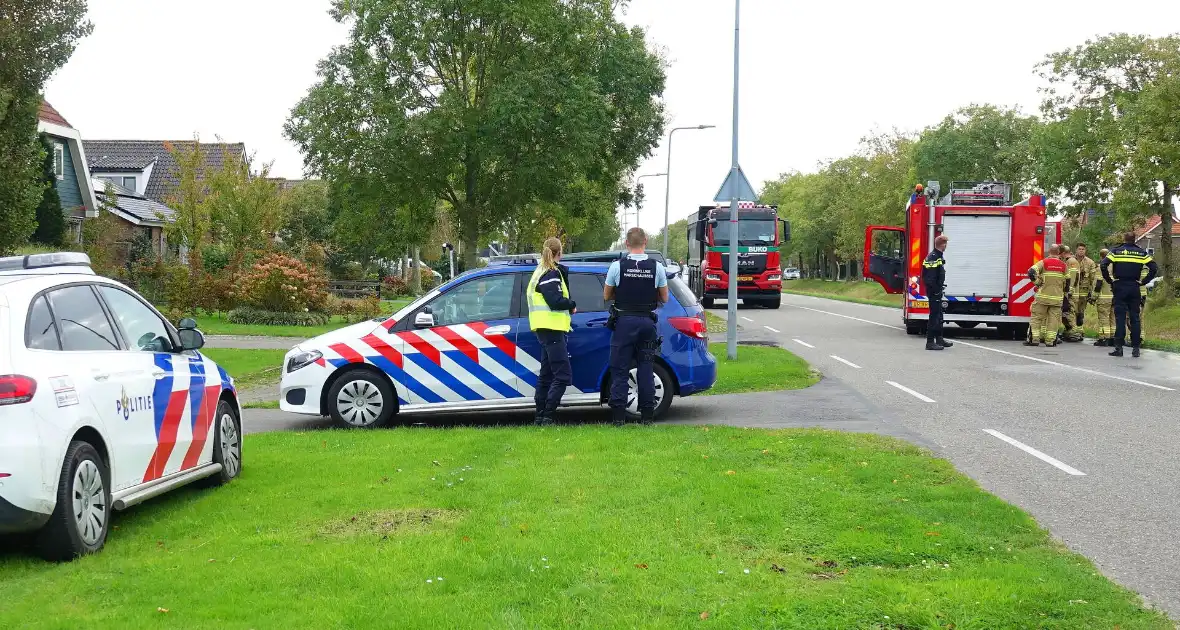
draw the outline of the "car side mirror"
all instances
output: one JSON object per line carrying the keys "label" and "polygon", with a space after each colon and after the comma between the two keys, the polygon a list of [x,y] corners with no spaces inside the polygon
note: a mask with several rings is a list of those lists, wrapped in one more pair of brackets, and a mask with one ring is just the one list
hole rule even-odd
{"label": "car side mirror", "polygon": [[185,329],[196,330],[197,328],[197,323],[195,319],[191,318],[184,318],[179,321],[178,329],[185,330]]}
{"label": "car side mirror", "polygon": [[429,309],[424,309],[416,314],[414,324],[416,328],[430,328],[435,326],[435,321],[432,313]]}
{"label": "car side mirror", "polygon": [[[182,351],[199,350],[205,345],[205,338],[202,332],[198,330],[194,327],[183,327],[178,330],[178,334]],[[185,321],[182,320],[182,327]]]}

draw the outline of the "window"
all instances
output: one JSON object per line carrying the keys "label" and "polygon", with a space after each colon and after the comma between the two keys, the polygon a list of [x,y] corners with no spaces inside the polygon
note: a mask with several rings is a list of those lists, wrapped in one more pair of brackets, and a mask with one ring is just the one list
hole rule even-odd
{"label": "window", "polygon": [[157,314],[137,298],[118,288],[100,285],[99,290],[113,315],[120,323],[132,350],[155,352],[172,352],[173,347],[167,327]]}
{"label": "window", "polygon": [[56,142],[53,144],[54,162],[54,171],[56,178],[60,180],[64,179],[64,145],[60,143]]}
{"label": "window", "polygon": [[63,351],[106,351],[118,349],[115,334],[90,285],[68,287],[48,293],[50,303],[59,325]]}
{"label": "window", "polygon": [[428,305],[432,312],[436,326],[446,326],[464,324],[472,322],[511,318],[512,295],[515,282],[515,274],[500,274],[473,279],[436,298]]}
{"label": "window", "polygon": [[26,347],[30,349],[47,350],[61,350],[57,329],[45,297],[41,296],[37,298],[30,309],[26,326]]}
{"label": "window", "polygon": [[698,303],[695,295],[688,285],[678,277],[669,278],[668,286],[670,291],[675,298],[682,306],[687,307],[693,306]]}
{"label": "window", "polygon": [[[739,246],[767,246],[774,245],[777,225],[774,219],[747,219],[739,215]],[[714,245],[721,246],[729,244],[729,238],[730,222],[726,219],[720,220],[714,230]]]}
{"label": "window", "polygon": [[596,274],[570,273],[569,286],[570,297],[577,305],[578,312],[594,312],[607,310],[603,295],[603,286],[601,278]]}
{"label": "window", "polygon": [[136,177],[123,177],[121,185],[125,188],[131,191],[136,191]]}

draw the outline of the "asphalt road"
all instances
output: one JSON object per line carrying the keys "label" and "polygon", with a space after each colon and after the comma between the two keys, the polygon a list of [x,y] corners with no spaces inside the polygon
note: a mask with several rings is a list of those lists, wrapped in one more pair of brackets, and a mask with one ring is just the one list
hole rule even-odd
{"label": "asphalt road", "polygon": [[[821,383],[804,391],[676,399],[666,422],[771,427],[817,427],[888,434],[931,448],[989,491],[1025,509],[1069,547],[1091,558],[1107,576],[1143,595],[1147,601],[1180,619],[1180,435],[1180,356],[1146,350],[1142,359],[1114,359],[1088,344],[1066,344],[1053,349],[1024,347],[1018,342],[989,339],[980,332],[947,328],[956,346],[940,353],[924,351],[924,340],[904,334],[899,310],[785,294],[780,310],[742,308],[739,312],[745,338],[773,341],[802,356],[825,375]],[[312,429],[331,426],[326,419],[301,417],[272,410],[246,410],[245,432]],[[521,424],[532,420],[528,413],[455,415],[421,420],[431,426]],[[571,410],[562,414],[562,422],[604,422],[608,417],[604,410]],[[712,312],[725,317],[724,307]]]}
{"label": "asphalt road", "polygon": [[1086,344],[1065,344],[1052,349],[1026,347],[1017,342],[980,338],[984,333],[947,327],[955,346],[942,352],[924,351],[924,339],[904,334],[899,310],[785,294],[781,310],[741,309],[742,326],[762,329],[838,382],[887,411],[891,422],[918,436],[989,491],[1025,509],[1069,547],[1091,558],[1107,576],[1143,595],[1150,602],[1180,619],[1180,402],[1180,356],[1146,350],[1141,359],[1107,357],[1107,350]]}

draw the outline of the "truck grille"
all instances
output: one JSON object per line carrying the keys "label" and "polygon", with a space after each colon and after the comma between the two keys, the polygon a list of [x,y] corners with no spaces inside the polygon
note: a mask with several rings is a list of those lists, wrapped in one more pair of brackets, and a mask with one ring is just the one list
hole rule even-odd
{"label": "truck grille", "polygon": [[[740,274],[759,274],[765,271],[767,267],[767,254],[738,254],[738,269]],[[729,267],[729,254],[721,254],[722,266],[722,270],[728,273]]]}

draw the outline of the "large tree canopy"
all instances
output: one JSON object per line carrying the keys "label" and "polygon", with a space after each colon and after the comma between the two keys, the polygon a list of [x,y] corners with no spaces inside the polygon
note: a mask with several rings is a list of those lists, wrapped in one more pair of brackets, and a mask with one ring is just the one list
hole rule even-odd
{"label": "large tree canopy", "polygon": [[[622,181],[654,147],[663,131],[662,92],[665,80],[662,59],[649,51],[641,29],[628,29],[614,17],[618,2],[588,0],[334,0],[332,15],[351,26],[349,41],[320,62],[318,82],[292,112],[286,134],[302,148],[308,169],[338,183],[365,179],[378,198],[369,204],[388,214],[401,204],[421,207],[438,200],[450,206],[457,221],[466,264],[473,264],[480,239],[503,231],[508,220],[549,204],[559,204],[569,213],[608,202],[612,207],[622,191]],[[598,197],[594,204],[586,204],[586,190]]]}

